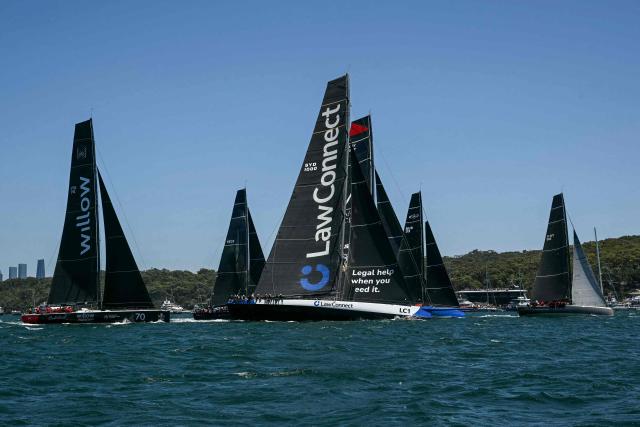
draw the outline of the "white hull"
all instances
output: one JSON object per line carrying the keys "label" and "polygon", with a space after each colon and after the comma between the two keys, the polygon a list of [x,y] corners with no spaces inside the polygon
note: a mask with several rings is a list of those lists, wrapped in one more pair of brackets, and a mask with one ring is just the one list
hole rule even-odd
{"label": "white hull", "polygon": [[245,302],[235,302],[227,305],[232,318],[247,320],[343,320],[366,319],[379,319],[401,317],[415,317],[422,306],[415,305],[401,305],[318,299],[313,300],[301,299],[261,299],[257,301]]}

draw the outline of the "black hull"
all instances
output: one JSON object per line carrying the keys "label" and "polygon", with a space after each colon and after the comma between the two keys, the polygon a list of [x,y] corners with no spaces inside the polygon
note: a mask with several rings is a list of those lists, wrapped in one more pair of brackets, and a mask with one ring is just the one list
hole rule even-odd
{"label": "black hull", "polygon": [[208,320],[227,319],[231,319],[230,313],[227,306],[217,306],[207,310],[200,310],[192,312],[194,320]]}
{"label": "black hull", "polygon": [[23,314],[21,318],[24,323],[37,324],[87,323],[117,323],[127,321],[134,323],[163,321],[170,322],[170,311],[144,309],[140,310],[89,311],[36,314]]}
{"label": "black hull", "polygon": [[605,315],[609,316],[613,315],[613,310],[608,307],[578,306],[567,305],[563,307],[519,307],[517,309],[519,316],[557,316],[580,315]]}
{"label": "black hull", "polygon": [[340,310],[329,308],[286,305],[274,304],[231,304],[227,305],[231,319],[236,320],[259,321],[342,321],[365,320],[393,319],[398,316],[392,314],[350,310]]}

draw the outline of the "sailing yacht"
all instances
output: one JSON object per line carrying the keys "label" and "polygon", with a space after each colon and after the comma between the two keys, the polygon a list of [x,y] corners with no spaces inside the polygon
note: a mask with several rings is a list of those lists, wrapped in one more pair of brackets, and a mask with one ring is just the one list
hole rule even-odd
{"label": "sailing yacht", "polygon": [[266,264],[255,289],[255,298],[231,300],[227,305],[231,318],[249,320],[344,320],[404,317],[430,317],[429,313],[422,312],[419,301],[414,300],[405,282],[395,254],[390,244],[372,195],[370,182],[366,178],[348,139],[349,115],[349,79],[347,75],[328,82],[312,136],[291,197]]}
{"label": "sailing yacht", "polygon": [[194,309],[193,316],[195,320],[225,319],[229,317],[229,311],[227,305],[229,298],[233,296],[238,299],[248,299],[253,294],[265,264],[263,253],[247,202],[246,189],[241,189],[237,191],[225,243],[218,268],[211,298],[207,306]]}
{"label": "sailing yacht", "polygon": [[429,222],[423,219],[422,191],[412,194],[405,223],[404,234],[408,243],[411,256],[416,262],[423,290],[423,309],[428,311],[435,317],[463,317],[464,313],[460,308],[458,300],[437,244]]}
{"label": "sailing yacht", "polygon": [[570,272],[570,258],[566,212],[563,194],[559,193],[553,197],[547,231],[543,248],[541,260],[533,287],[532,300],[531,305],[523,307],[519,305],[518,310],[519,316],[544,315],[591,314],[596,315],[614,315],[613,310],[606,305],[602,290],[585,255],[577,234],[574,229],[573,233],[572,272]]}
{"label": "sailing yacht", "polygon": [[[461,317],[465,314],[460,310],[456,296],[428,222],[423,227],[421,193],[413,194],[407,216],[407,225],[403,231],[398,219],[379,175],[375,168],[373,158],[373,136],[371,115],[352,121],[349,135],[351,144],[368,186],[376,202],[376,206],[389,241],[396,256],[405,282],[410,291],[412,299],[423,304],[423,311],[428,310],[436,317]],[[428,262],[427,266],[424,265],[425,256]]]}
{"label": "sailing yacht", "polygon": [[[21,320],[26,323],[93,323],[169,321],[170,313],[155,308],[136,263],[96,163],[92,119],[75,124],[69,187],[66,212],[59,252],[47,302],[22,315]],[[100,248],[98,188],[100,193],[104,230],[106,254],[105,282],[102,294],[100,288]]]}

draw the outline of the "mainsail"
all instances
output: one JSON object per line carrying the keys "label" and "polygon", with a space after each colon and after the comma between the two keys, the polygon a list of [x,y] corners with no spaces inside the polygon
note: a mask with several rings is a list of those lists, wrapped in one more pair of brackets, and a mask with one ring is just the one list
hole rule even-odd
{"label": "mainsail", "polygon": [[247,202],[245,188],[237,191],[227,234],[216,276],[213,293],[212,305],[221,305],[226,303],[231,294],[241,294],[250,295],[253,289],[249,275],[249,235]]}
{"label": "mainsail", "polygon": [[582,306],[597,306],[602,307],[606,306],[605,300],[599,285],[584,252],[576,232],[574,229],[573,240],[574,238],[573,255],[573,274],[571,291],[572,297],[572,304]]}
{"label": "mainsail", "polygon": [[49,304],[97,303],[99,292],[98,286],[99,254],[96,169],[95,162],[95,146],[91,119],[75,125],[69,184],[69,189],[65,219],[57,261],[48,299]]}
{"label": "mainsail", "polygon": [[348,74],[328,83],[310,142],[291,197],[266,264],[255,292],[262,294],[281,294],[289,297],[323,295],[334,293],[342,257],[342,232],[346,168],[347,132],[349,124],[349,85]]}
{"label": "mainsail", "polygon": [[106,261],[104,296],[102,306],[106,309],[135,308],[153,308],[154,306],[132,253],[100,173],[98,171],[104,223]]}
{"label": "mainsail", "polygon": [[[377,210],[367,182],[358,163],[353,161],[351,171],[351,198],[352,214],[351,219],[349,256],[347,266],[347,272],[341,294],[342,299],[352,301],[399,304],[405,304],[415,302],[411,297],[394,253]],[[351,149],[351,156],[355,156],[353,149]]]}
{"label": "mainsail", "polygon": [[360,165],[361,169],[368,187],[372,195],[375,194],[374,181],[373,142],[371,119],[370,114],[352,122],[349,134],[351,147],[354,149],[355,157]]}
{"label": "mainsail", "polygon": [[426,269],[425,279],[426,283],[426,290],[430,303],[435,306],[439,306],[458,307],[459,303],[454,290],[431,228],[428,220],[425,224]]}
{"label": "mainsail", "polygon": [[422,203],[421,192],[412,193],[405,223],[404,235],[407,240],[408,244],[418,268],[419,273],[424,277],[424,235],[422,213]]}
{"label": "mainsail", "polygon": [[566,299],[570,296],[569,251],[565,208],[563,194],[559,193],[553,197],[548,226],[540,263],[533,287],[532,296],[533,300],[542,301],[550,301]]}

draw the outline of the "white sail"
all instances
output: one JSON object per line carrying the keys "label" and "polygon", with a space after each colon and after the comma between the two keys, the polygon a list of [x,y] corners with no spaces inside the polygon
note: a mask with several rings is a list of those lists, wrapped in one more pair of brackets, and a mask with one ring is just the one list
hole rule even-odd
{"label": "white sail", "polygon": [[592,269],[585,255],[577,235],[574,230],[573,265],[572,294],[572,304],[582,306],[606,306],[600,287],[596,279]]}

